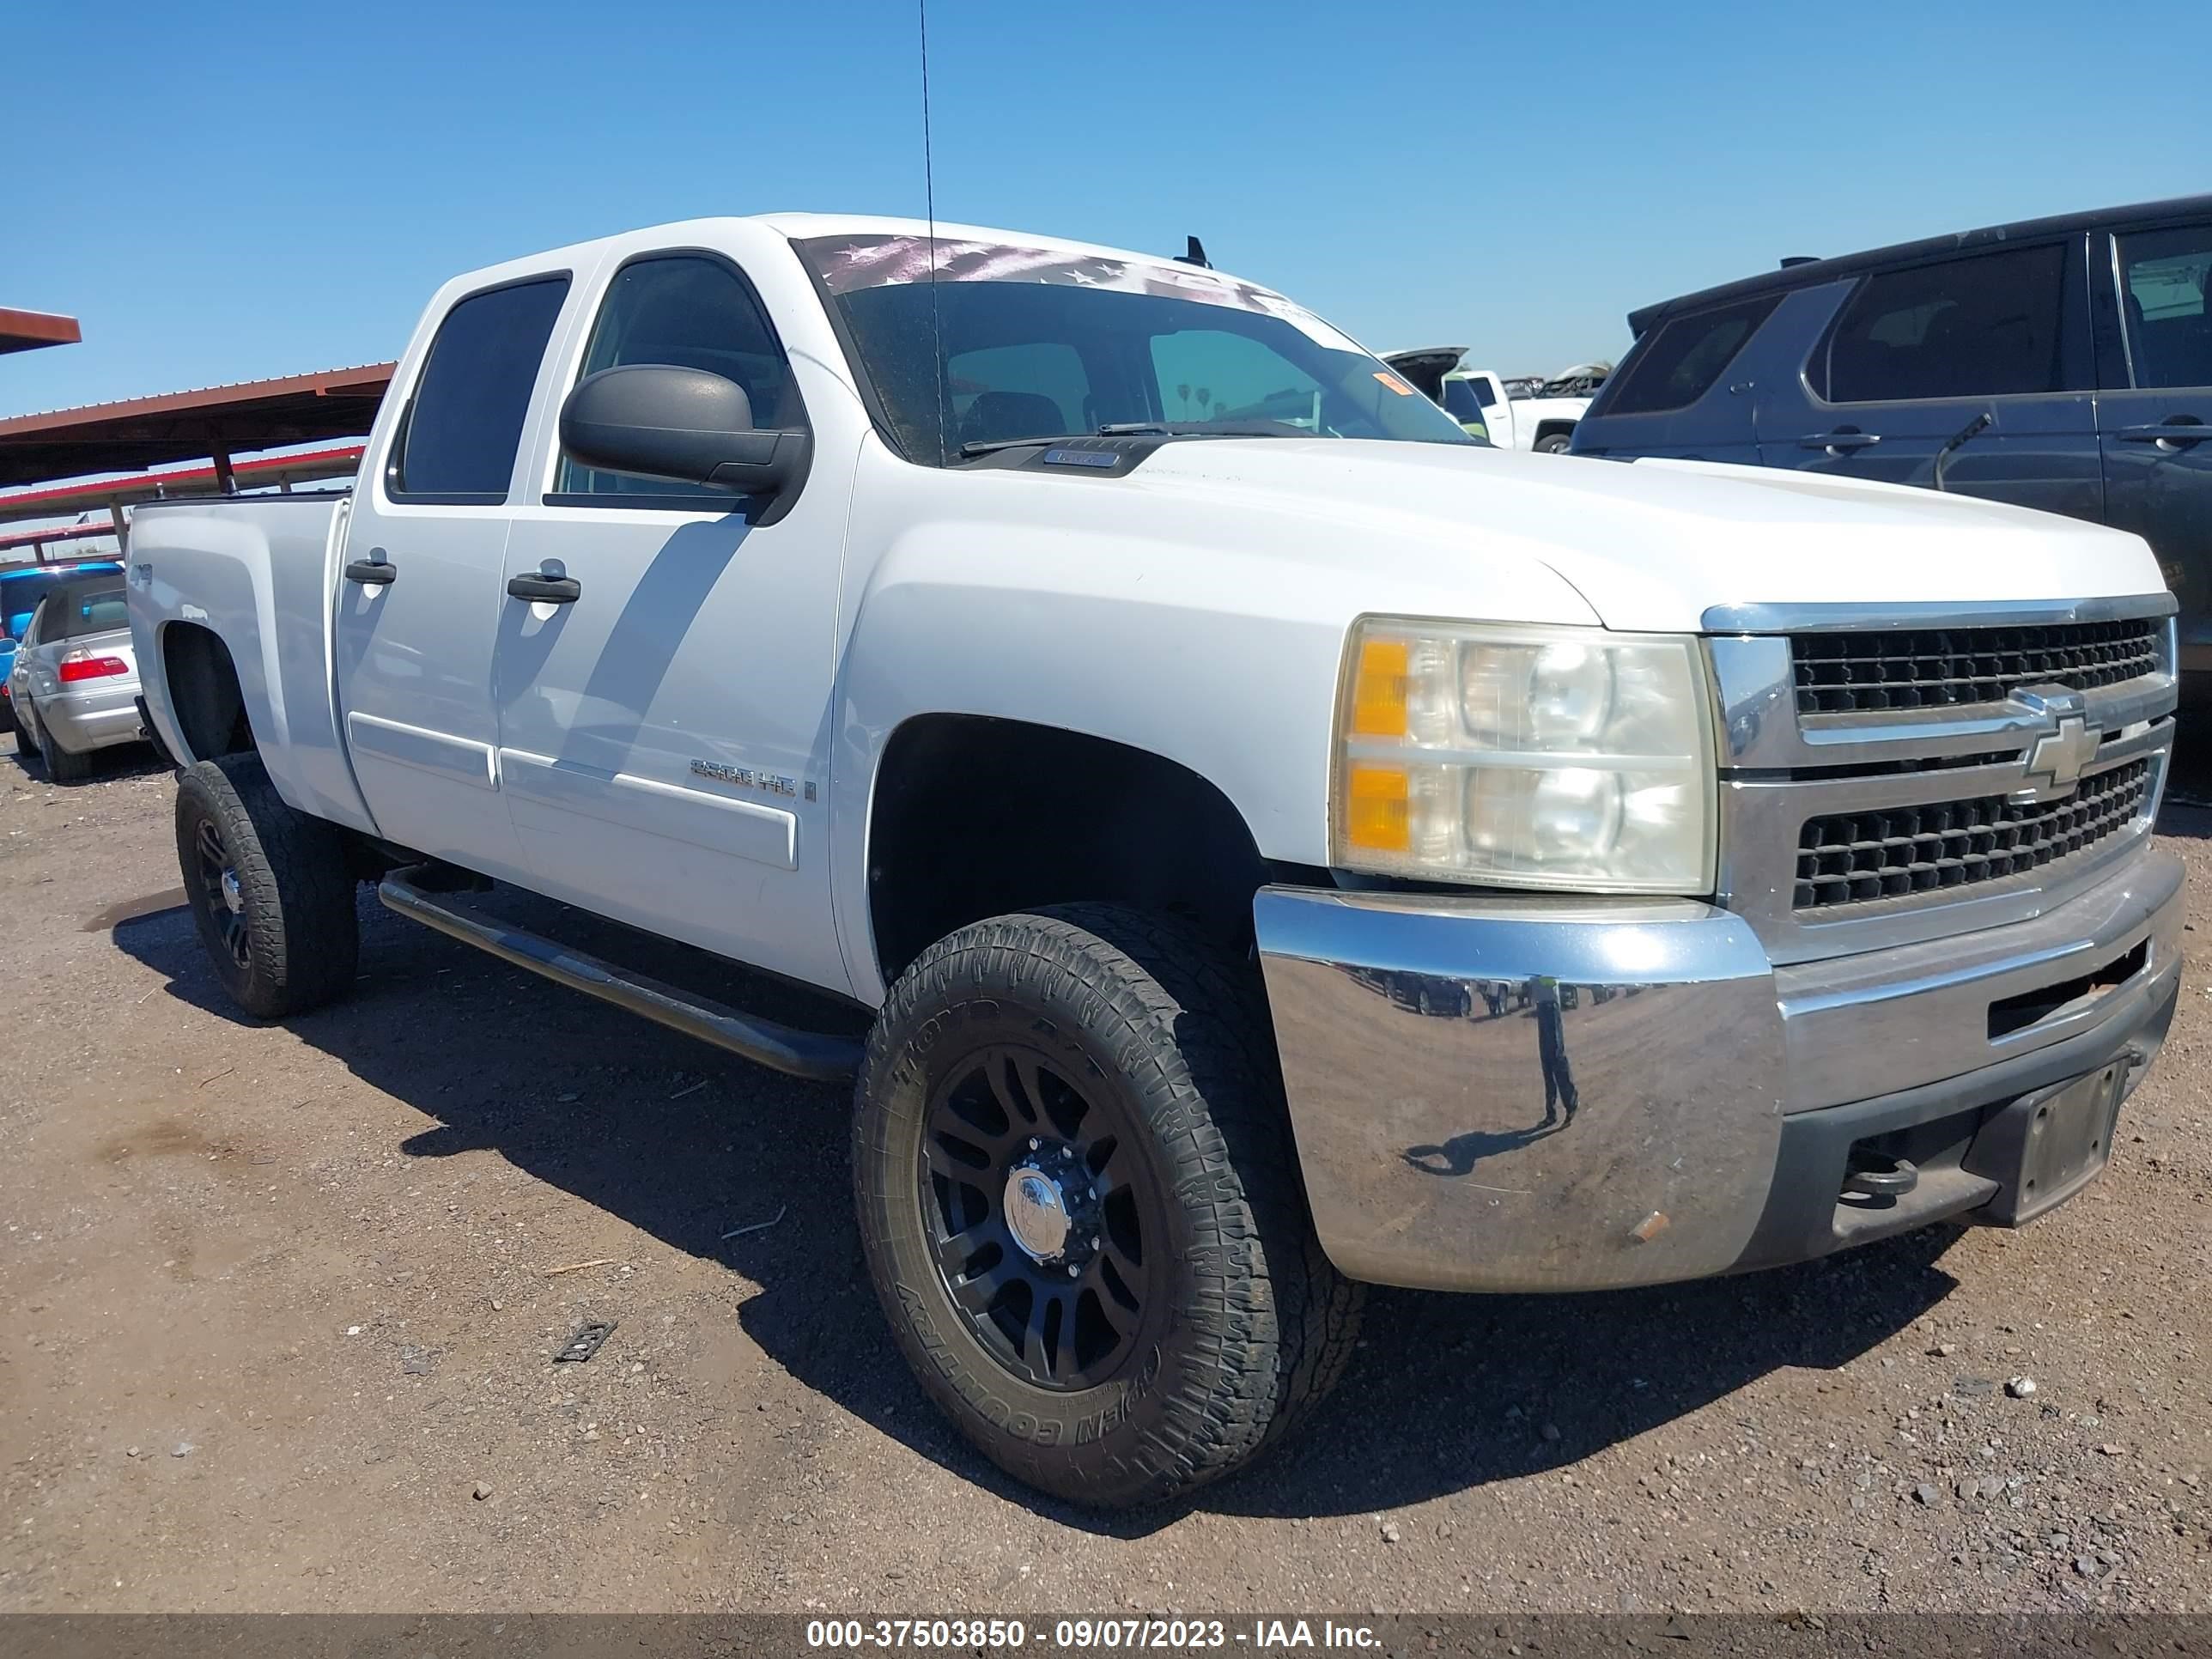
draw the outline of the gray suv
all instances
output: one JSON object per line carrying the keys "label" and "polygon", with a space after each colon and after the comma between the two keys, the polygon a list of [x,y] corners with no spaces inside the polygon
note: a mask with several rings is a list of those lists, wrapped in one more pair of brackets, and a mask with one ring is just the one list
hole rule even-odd
{"label": "gray suv", "polygon": [[1834,258],[1785,262],[1780,270],[1641,309],[1628,319],[1637,342],[1575,430],[1573,453],[1619,458],[1669,457],[1777,466],[1948,489],[2097,520],[2145,536],[2181,602],[2180,664],[2191,702],[2212,697],[2212,195],[2014,224]]}

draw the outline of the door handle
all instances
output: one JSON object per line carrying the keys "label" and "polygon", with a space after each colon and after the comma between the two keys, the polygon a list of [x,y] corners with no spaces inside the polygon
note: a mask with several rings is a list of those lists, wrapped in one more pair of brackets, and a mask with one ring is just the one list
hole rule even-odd
{"label": "door handle", "polygon": [[574,578],[551,576],[541,572],[534,574],[518,575],[508,581],[506,591],[510,597],[533,602],[562,605],[574,603],[580,598],[580,583]]}
{"label": "door handle", "polygon": [[394,567],[381,558],[354,560],[344,567],[343,574],[347,580],[372,586],[386,586],[396,581],[397,572]]}
{"label": "door handle", "polygon": [[2212,427],[2190,417],[2178,422],[2153,425],[2140,425],[2123,428],[2118,435],[2126,442],[2194,443],[2212,438]]}
{"label": "door handle", "polygon": [[1821,449],[1838,453],[1869,447],[1882,441],[1879,434],[1852,431],[1838,431],[1822,434],[1809,435],[1798,441],[1800,448]]}

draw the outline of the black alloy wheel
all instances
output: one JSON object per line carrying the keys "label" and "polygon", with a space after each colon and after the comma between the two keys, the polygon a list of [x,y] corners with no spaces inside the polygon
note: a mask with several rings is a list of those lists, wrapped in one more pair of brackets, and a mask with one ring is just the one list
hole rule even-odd
{"label": "black alloy wheel", "polygon": [[238,872],[216,820],[204,817],[198,824],[194,841],[196,889],[210,934],[241,972],[251,969],[251,955],[246,901]]}
{"label": "black alloy wheel", "polygon": [[994,1042],[955,1062],[929,1102],[922,1143],[921,1199],[930,1242],[945,1288],[985,1349],[1014,1376],[1040,1389],[1076,1392],[1117,1376],[1137,1351],[1160,1299],[1146,1262],[1148,1242],[1158,1255],[1164,1241],[1146,1238],[1145,1170],[1097,1103],[1052,1057],[1024,1046]]}

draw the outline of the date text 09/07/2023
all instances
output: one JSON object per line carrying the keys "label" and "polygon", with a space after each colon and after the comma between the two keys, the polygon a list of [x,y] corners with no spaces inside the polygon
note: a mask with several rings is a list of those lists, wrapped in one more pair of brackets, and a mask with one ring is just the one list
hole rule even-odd
{"label": "date text 09/07/2023", "polygon": [[[1222,1620],[1078,1618],[1057,1620],[1051,1627],[1051,1646],[1057,1649],[1133,1650],[1218,1650],[1236,1646],[1259,1652],[1304,1649],[1370,1649],[1379,1645],[1379,1638],[1370,1626],[1297,1619],[1255,1619],[1247,1628],[1235,1628]],[[805,1631],[807,1647],[820,1650],[1018,1650],[1030,1644],[1031,1633],[1021,1620],[902,1618],[870,1620],[856,1619],[809,1620]]]}

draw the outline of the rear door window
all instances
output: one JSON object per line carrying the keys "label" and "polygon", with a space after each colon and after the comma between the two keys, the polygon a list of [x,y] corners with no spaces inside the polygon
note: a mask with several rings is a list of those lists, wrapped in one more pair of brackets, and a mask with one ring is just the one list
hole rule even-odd
{"label": "rear door window", "polygon": [[1097,423],[1087,371],[1078,351],[1066,342],[1046,340],[984,347],[948,357],[946,395],[960,442],[990,441],[1027,436],[1054,436],[1089,433]]}
{"label": "rear door window", "polygon": [[1683,408],[1704,397],[1778,304],[1782,296],[1777,293],[1672,319],[1663,325],[1647,344],[1640,346],[1611,398],[1607,414],[1644,414]]}
{"label": "rear door window", "polygon": [[1486,421],[1486,406],[1480,395],[1478,382],[1454,378],[1443,381],[1443,407],[1462,423],[1472,422],[1481,423]]}
{"label": "rear door window", "polygon": [[1243,331],[1199,327],[1153,335],[1150,345],[1161,416],[1167,421],[1266,421],[1318,432],[1325,395],[1320,382],[1265,342]]}
{"label": "rear door window", "polygon": [[1814,366],[1814,389],[1830,403],[1843,404],[2031,394],[2077,390],[2061,349],[2066,249],[2053,243],[1878,273],[1869,278],[1837,320],[1827,350]]}
{"label": "rear door window", "polygon": [[459,504],[502,502],[506,499],[521,433],[540,362],[570,284],[567,275],[516,283],[464,298],[447,313],[432,343],[401,434],[387,488],[393,498]]}
{"label": "rear door window", "polygon": [[2208,308],[2208,291],[2212,291],[2212,223],[2123,234],[2118,240],[2128,353],[2134,386],[2139,389],[2212,386],[2212,308]]}

